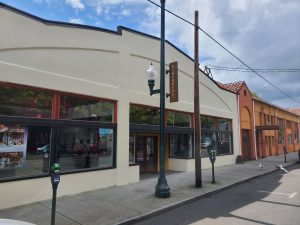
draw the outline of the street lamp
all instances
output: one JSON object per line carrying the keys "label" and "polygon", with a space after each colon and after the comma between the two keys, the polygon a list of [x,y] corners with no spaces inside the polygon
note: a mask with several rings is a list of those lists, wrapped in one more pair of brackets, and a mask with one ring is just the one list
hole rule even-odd
{"label": "street lamp", "polygon": [[168,185],[165,175],[165,145],[164,141],[165,127],[165,0],[161,0],[161,28],[160,51],[160,89],[154,90],[155,81],[157,74],[153,67],[152,63],[147,71],[148,77],[148,84],[150,91],[150,95],[156,94],[160,93],[160,165],[159,176],[157,184],[155,188],[155,196],[161,198],[166,198],[170,197],[170,188]]}
{"label": "street lamp", "polygon": [[148,84],[150,92],[150,95],[156,94],[160,93],[160,90],[158,89],[154,90],[155,82],[155,81],[157,78],[157,74],[156,70],[155,70],[153,65],[151,61],[148,71],[147,69]]}

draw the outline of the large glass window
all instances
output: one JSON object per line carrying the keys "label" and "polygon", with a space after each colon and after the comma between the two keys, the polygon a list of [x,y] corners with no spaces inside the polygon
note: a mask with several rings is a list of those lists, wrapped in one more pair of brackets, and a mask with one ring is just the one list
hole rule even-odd
{"label": "large glass window", "polygon": [[201,115],[201,129],[216,129],[216,122],[214,117],[209,116]]}
{"label": "large glass window", "polygon": [[66,127],[58,129],[58,135],[57,154],[58,160],[61,166],[61,171],[67,171],[76,169],[93,168],[107,168],[113,166],[113,156],[114,143],[113,136],[114,138],[114,133],[113,129],[105,128],[98,128],[76,127]]}
{"label": "large glass window", "polygon": [[217,146],[217,153],[218,155],[227,154],[232,154],[232,133],[218,133]]}
{"label": "large glass window", "polygon": [[231,130],[231,125],[230,120],[222,118],[218,118],[217,121],[218,119],[218,129],[221,130]]}
{"label": "large glass window", "polygon": [[31,117],[42,118],[50,118],[52,114],[52,102],[53,96],[51,93],[40,91],[30,90],[32,89],[9,87],[0,87],[0,115],[17,116]]}
{"label": "large glass window", "polygon": [[191,114],[179,112],[174,112],[168,111],[167,114],[167,126],[184,127],[191,127]]}
{"label": "large glass window", "polygon": [[292,135],[290,134],[289,133],[287,139],[288,137],[288,144],[292,144]]}
{"label": "large glass window", "polygon": [[6,178],[41,174],[49,172],[50,138],[51,129],[49,127],[35,126],[8,125],[4,124],[0,124],[0,178]]}
{"label": "large glass window", "polygon": [[112,102],[97,100],[85,98],[74,96],[62,95],[60,102],[61,106],[60,107],[60,118],[62,119],[85,120],[89,120],[105,122],[113,122],[114,107],[114,103]]}
{"label": "large glass window", "polygon": [[160,123],[160,116],[159,109],[155,108],[146,107],[142,106],[132,105],[130,107],[130,123],[140,124],[151,125],[159,125]]}
{"label": "large glass window", "polygon": [[298,127],[295,123],[294,132],[294,137],[295,143],[299,143],[299,140],[297,139],[299,138],[298,134],[299,136],[298,131]]}
{"label": "large glass window", "polygon": [[207,116],[201,116],[201,157],[207,157],[208,155],[208,150],[211,148],[215,149],[218,155],[231,154],[233,154],[233,145],[231,124],[231,120],[223,118],[219,118]]}
{"label": "large glass window", "polygon": [[283,144],[284,140],[283,130],[281,129],[279,129],[278,132],[278,144]]}
{"label": "large glass window", "polygon": [[192,142],[192,138],[191,134],[171,134],[169,135],[170,139],[170,157],[179,158],[192,158],[193,156]]}
{"label": "large glass window", "polygon": [[209,147],[210,148],[216,149],[216,132],[206,131],[202,131],[201,134],[201,157],[206,157],[210,156],[208,154]]}
{"label": "large glass window", "polygon": [[134,164],[135,162],[135,133],[131,132],[130,131],[129,142],[129,162],[130,164]]}

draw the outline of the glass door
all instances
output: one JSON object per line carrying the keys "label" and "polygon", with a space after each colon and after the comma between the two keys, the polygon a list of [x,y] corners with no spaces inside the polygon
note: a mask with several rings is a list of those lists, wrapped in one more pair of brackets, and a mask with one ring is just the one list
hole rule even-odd
{"label": "glass door", "polygon": [[157,136],[139,136],[137,137],[136,146],[136,162],[141,165],[140,166],[140,172],[143,173],[157,172]]}

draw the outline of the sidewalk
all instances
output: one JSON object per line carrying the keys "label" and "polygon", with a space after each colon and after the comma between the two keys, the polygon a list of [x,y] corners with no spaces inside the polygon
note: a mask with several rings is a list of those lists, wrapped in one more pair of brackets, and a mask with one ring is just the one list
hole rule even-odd
{"label": "sidewalk", "polygon": [[[209,195],[261,175],[269,173],[277,169],[275,165],[281,164],[285,166],[293,164],[298,161],[298,152],[287,154],[287,163],[284,163],[283,155],[270,157],[237,165],[223,166],[215,169],[215,175],[216,183],[211,185],[211,169],[202,170],[203,184],[203,188],[194,188],[195,172],[170,173],[167,177],[168,183],[171,189],[171,197],[166,199],[159,199],[154,196],[154,191],[157,180],[157,176],[142,180],[138,183],[101,189],[74,195],[61,197],[57,199],[57,204],[56,225],[99,225],[122,224],[130,224],[141,217],[147,217],[162,210],[166,210],[207,195]],[[49,200],[3,210],[0,211],[0,218],[20,220],[33,223],[39,225],[46,225],[50,224],[51,212],[51,200]],[[263,168],[258,168],[261,161]]]}

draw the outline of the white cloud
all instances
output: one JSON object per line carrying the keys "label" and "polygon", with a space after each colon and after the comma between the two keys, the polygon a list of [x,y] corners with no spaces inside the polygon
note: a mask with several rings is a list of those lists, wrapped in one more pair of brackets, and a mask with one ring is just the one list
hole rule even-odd
{"label": "white cloud", "polygon": [[103,7],[101,5],[97,5],[96,8],[96,13],[97,15],[101,15],[103,11]]}
{"label": "white cloud", "polygon": [[34,3],[40,4],[44,4],[45,3],[49,5],[53,5],[52,4],[57,2],[59,0],[33,0]]}
{"label": "white cloud", "polygon": [[131,10],[129,9],[122,9],[120,13],[121,16],[130,16],[131,14]]}
{"label": "white cloud", "polygon": [[72,18],[68,21],[71,23],[80,24],[85,24],[84,20],[83,20],[80,18]]}
{"label": "white cloud", "polygon": [[72,7],[77,10],[82,10],[86,7],[85,6],[81,1],[82,0],[66,0],[66,3]]}
{"label": "white cloud", "polygon": [[[202,28],[249,65],[254,68],[298,68],[300,57],[300,45],[298,40],[300,40],[300,32],[297,31],[300,24],[300,2],[291,0],[284,1],[256,0],[230,0],[226,1],[210,0],[193,0],[185,1],[184,5],[182,0],[168,0],[166,3],[166,8],[188,20],[194,23],[194,11],[199,10],[199,23]],[[266,89],[263,85],[262,79],[252,73],[242,73],[223,71],[212,71],[214,78],[223,82],[232,82],[242,80],[246,80],[249,88],[257,92],[258,95],[270,101],[285,99],[284,95],[270,86]],[[193,57],[194,45],[194,28],[190,25],[174,17],[166,12],[166,38]],[[233,67],[245,67],[200,31],[199,46],[200,59],[209,58],[207,61],[200,61],[200,65],[209,64]],[[148,4],[144,11],[145,19],[141,20],[141,31],[160,36],[160,9],[152,4]],[[300,76],[295,76],[295,74],[272,74],[262,73],[263,76],[289,94],[293,96],[300,97],[296,87],[295,90],[288,88],[293,84],[300,87]],[[291,101],[286,101],[286,105],[291,104]],[[154,1],[159,4],[159,1]]]}

